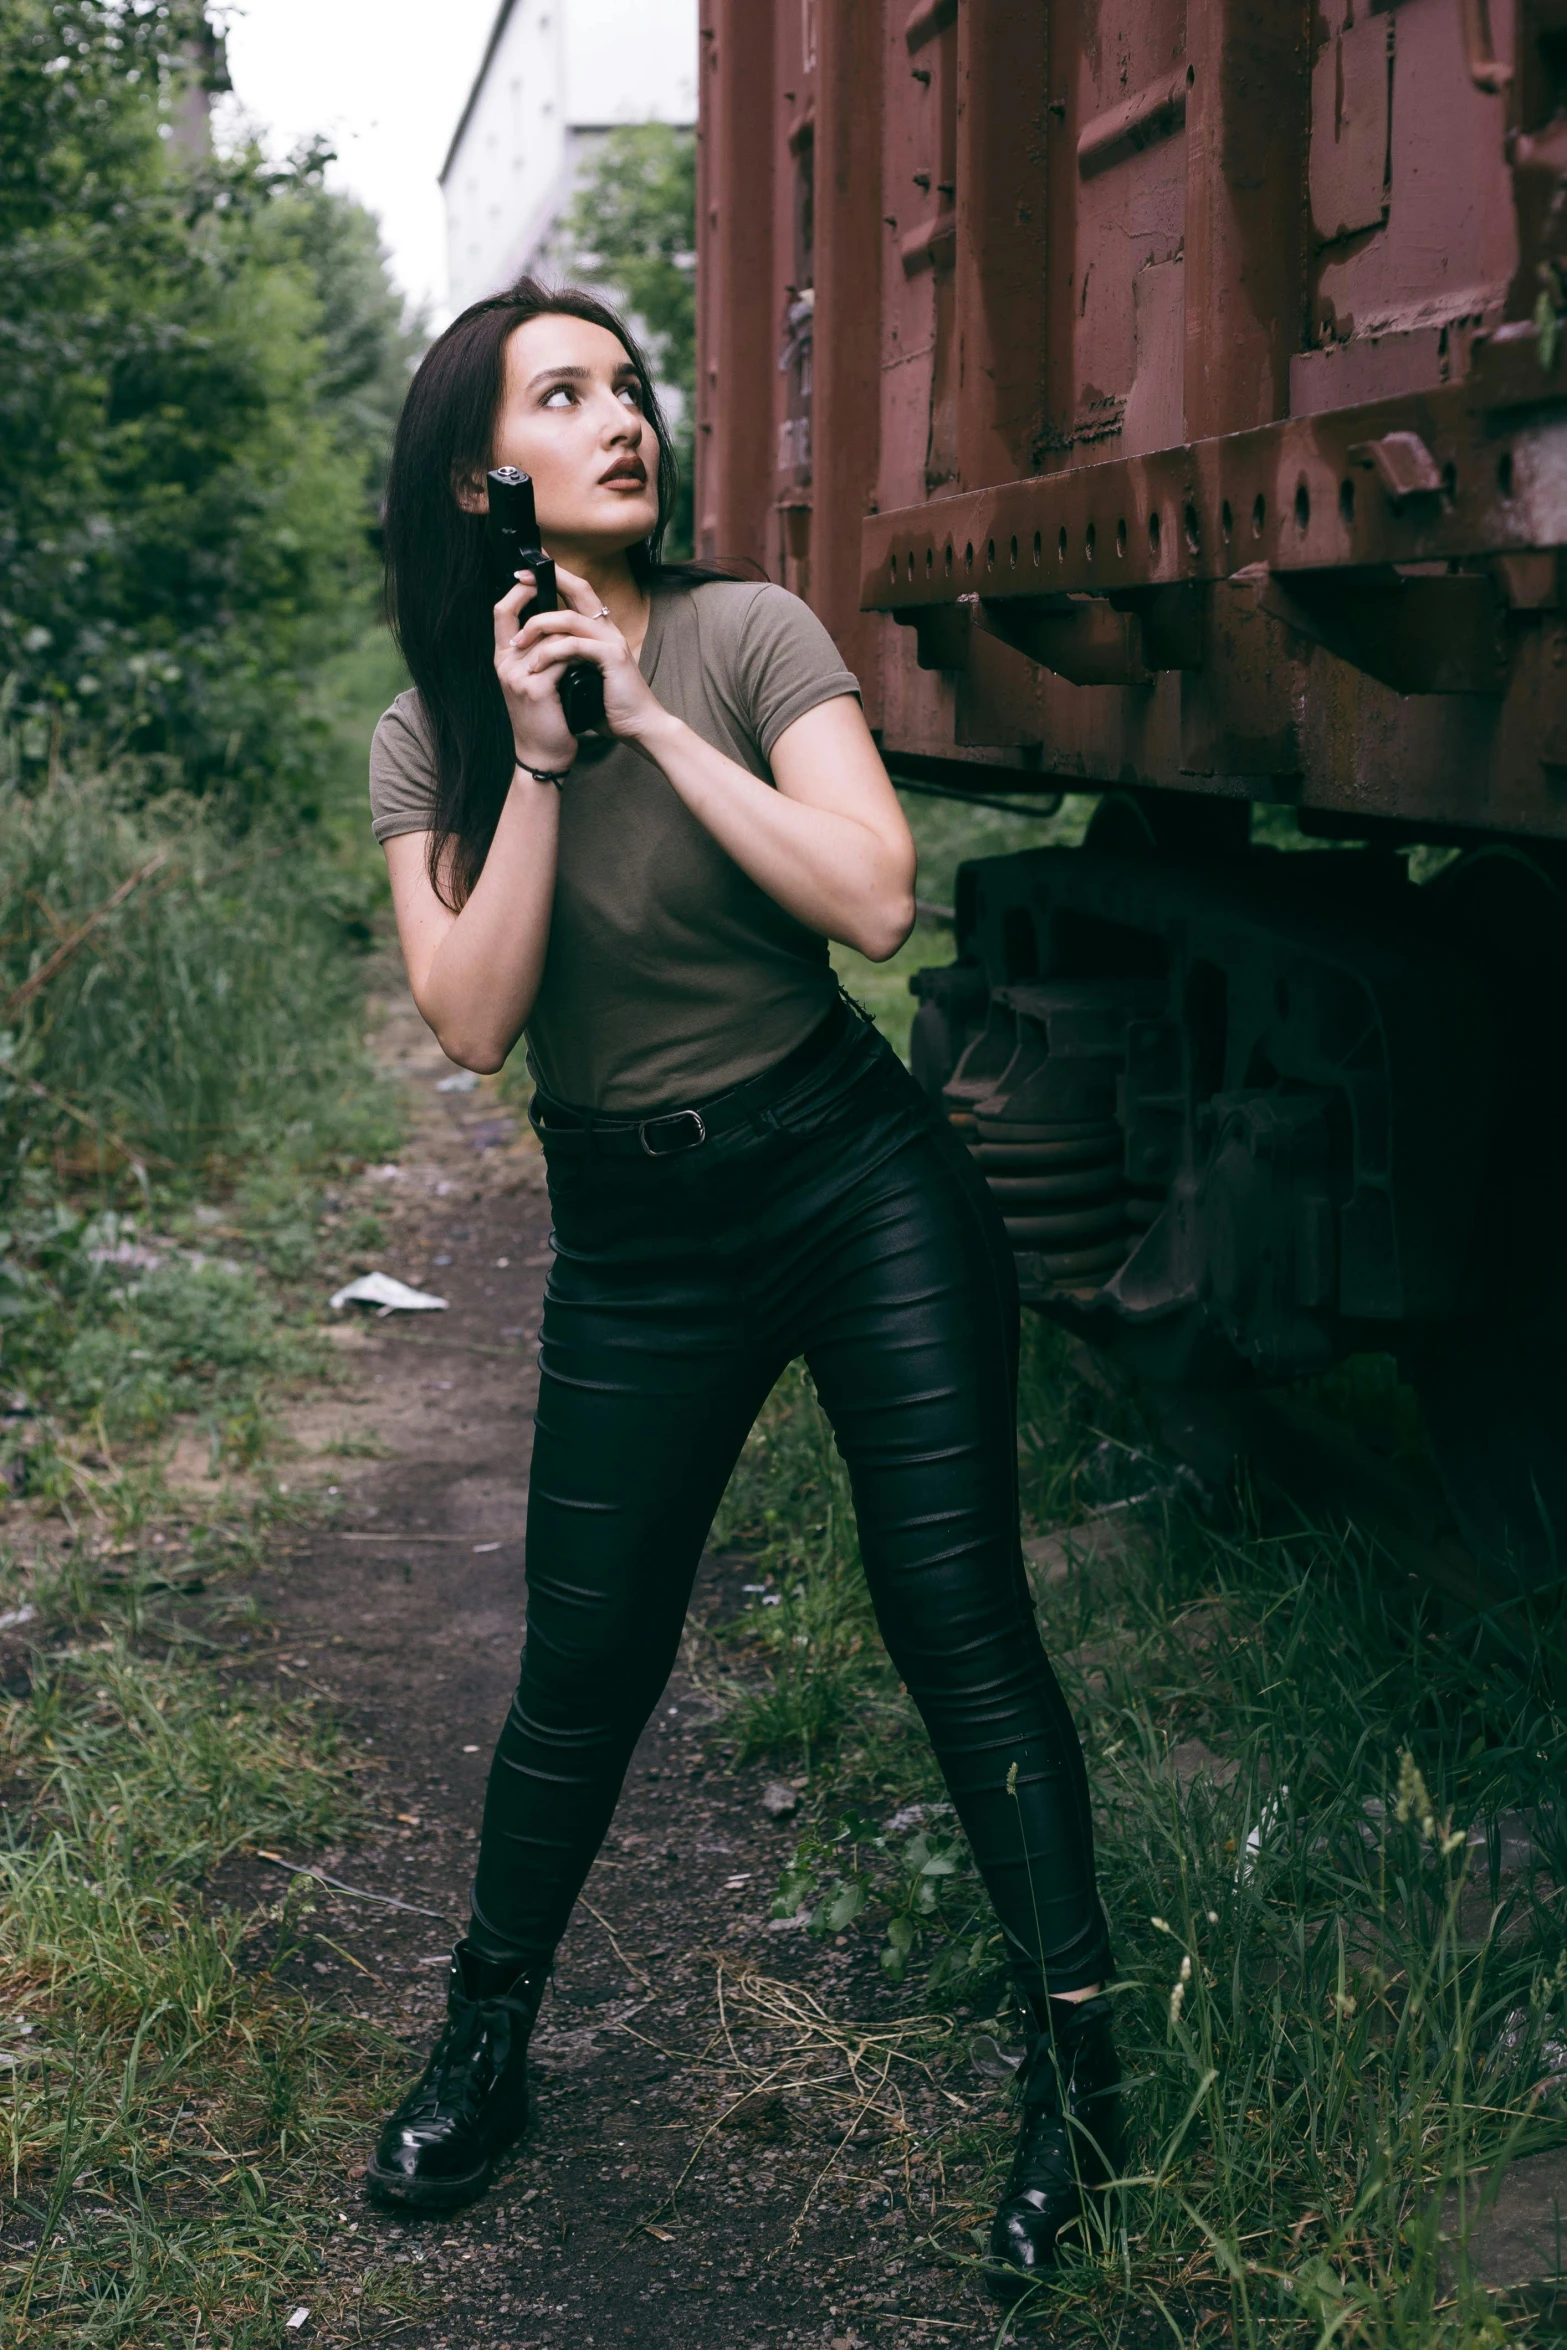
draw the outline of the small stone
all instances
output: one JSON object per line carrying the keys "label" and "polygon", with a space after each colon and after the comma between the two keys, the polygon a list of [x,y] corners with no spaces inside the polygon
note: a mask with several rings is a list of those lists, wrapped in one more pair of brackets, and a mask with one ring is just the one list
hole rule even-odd
{"label": "small stone", "polygon": [[1227,1787],[1238,1776],[1239,1764],[1218,1754],[1196,1737],[1180,1742],[1171,1748],[1166,1759],[1165,1768],[1183,1788],[1189,1787],[1197,1777],[1206,1776],[1218,1787]]}
{"label": "small stone", "polygon": [[785,1782],[776,1780],[766,1785],[761,1798],[762,1808],[770,1819],[780,1821],[793,1815],[799,1808],[799,1797],[795,1790]]}

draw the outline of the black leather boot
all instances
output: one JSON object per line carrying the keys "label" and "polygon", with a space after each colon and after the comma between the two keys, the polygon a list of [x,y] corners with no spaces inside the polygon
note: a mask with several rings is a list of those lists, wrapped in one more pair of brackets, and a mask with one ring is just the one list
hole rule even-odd
{"label": "black leather boot", "polygon": [[1057,1999],[1031,2001],[1027,2053],[1017,2079],[1023,2112],[1020,2142],[990,2234],[990,2259],[1003,2274],[993,2277],[994,2288],[1004,2295],[1016,2294],[1053,2265],[1058,2235],[1081,2218],[1093,2194],[1122,2170],[1123,2155],[1118,2062],[1111,2033],[1111,2000],[1098,1995],[1079,2002]]}
{"label": "black leather boot", "polygon": [[515,1965],[480,1959],[464,1941],[453,1950],[446,2024],[423,2073],[385,2123],[365,2175],[369,2200],[383,2207],[421,2212],[450,2212],[479,2197],[489,2183],[496,2161],[522,2135],[527,2119],[526,2049],[547,1980],[544,1972],[519,1971]]}

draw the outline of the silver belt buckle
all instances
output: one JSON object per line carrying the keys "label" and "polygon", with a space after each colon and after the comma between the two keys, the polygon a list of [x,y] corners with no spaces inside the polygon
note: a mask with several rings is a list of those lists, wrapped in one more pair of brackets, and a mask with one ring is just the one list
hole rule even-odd
{"label": "silver belt buckle", "polygon": [[[638,1129],[639,1141],[644,1154],[654,1159],[680,1154],[704,1143],[707,1138],[707,1130],[699,1113],[694,1110],[685,1110],[640,1122]],[[690,1129],[682,1139],[674,1140],[665,1148],[656,1147],[650,1139],[650,1130],[682,1126]]]}

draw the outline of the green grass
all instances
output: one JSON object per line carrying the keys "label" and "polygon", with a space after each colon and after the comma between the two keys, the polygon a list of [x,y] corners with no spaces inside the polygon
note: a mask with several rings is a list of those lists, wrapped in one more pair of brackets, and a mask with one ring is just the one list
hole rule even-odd
{"label": "green grass", "polygon": [[[1204,1523],[1172,1499],[1119,1517],[1126,1539],[1036,1594],[1042,1630],[1084,1735],[1095,1798],[1100,1873],[1120,1965],[1119,2036],[1133,2087],[1134,2167],[1098,2241],[1037,2296],[1032,2316],[1083,2341],[1114,2341],[1129,2303],[1169,2310],[1172,2341],[1190,2341],[1205,2309],[1235,2342],[1462,2349],[1502,2338],[1498,2313],[1468,2272],[1467,2239],[1513,2155],[1567,2140],[1563,2103],[1534,2095],[1567,2031],[1567,1856],[1557,1804],[1566,1766],[1559,1649],[1511,1650],[1483,1626],[1448,1624],[1354,1539]],[[868,1936],[889,1979],[1015,2039],[997,1931],[962,1841],[929,1810],[914,1833],[884,1825],[904,1805],[941,1801],[934,1760],[869,1621],[841,1468],[805,1379],[792,1373],[774,1397],[730,1491],[722,1533],[749,1545],[779,1604],[755,1602],[727,1638],[732,1743],[809,1771],[808,1827],[779,1882],[776,1914],[808,1912],[812,1931]],[[1021,1458],[1031,1520],[1080,1519],[1141,1432],[1082,1380],[1068,1346],[1036,1322],[1025,1347]],[[946,2148],[954,2201],[933,2248],[962,2260],[1001,2180],[1006,2133],[971,2129]],[[1538,1867],[1532,1878],[1491,1876],[1503,1814],[1532,1815]]]}
{"label": "green grass", "polygon": [[288,830],[253,822],[236,833],[218,809],[168,793],[143,802],[135,771],[73,775],[68,754],[48,789],[31,796],[0,766],[0,1370],[13,1414],[0,1457],[35,1500],[65,1502],[83,1443],[105,1455],[162,1439],[181,1418],[201,1426],[217,1458],[253,1465],[267,1448],[271,1397],[321,1364],[302,1285],[317,1273],[322,1188],[395,1146],[398,1113],[361,1040],[367,945],[385,882],[368,830],[363,769],[371,727],[401,676],[383,631],[374,630],[321,675],[312,714],[322,745],[318,822]]}
{"label": "green grass", "polygon": [[91,1568],[79,1555],[54,1587],[28,1586],[49,1645],[35,1654],[30,1692],[0,1701],[0,1767],[28,1805],[13,1804],[0,1854],[0,2040],[7,2059],[0,2109],[0,2161],[10,2205],[0,2245],[0,2341],[33,2350],[216,2341],[239,2346],[275,2342],[290,2299],[317,2274],[324,2222],[343,2195],[344,2168],[398,2058],[371,2029],[320,2011],[277,1979],[279,1965],[308,1938],[309,1900],[295,1890],[259,1914],[210,1897],[207,1880],[231,1854],[278,1841],[297,1851],[350,1831],[358,1811],[352,1768],[332,1732],[308,1710],[250,1698],[201,1663],[201,1644],[137,1590],[78,1614]]}
{"label": "green grass", "polygon": [[[0,1451],[25,1543],[0,1552],[0,1611],[28,1609],[29,1677],[0,1698],[0,1767],[8,1792],[0,1865],[0,2162],[10,2193],[0,2244],[0,2340],[11,2350],[273,2345],[301,2297],[327,2314],[320,2253],[354,2152],[402,2060],[370,2027],[317,2009],[279,1975],[311,1934],[304,1885],[262,1904],[225,1898],[214,1874],[260,1844],[302,1852],[351,1832],[359,1811],[351,1759],[311,1709],[252,1696],[218,1667],[242,1635],[225,1570],[253,1562],[282,1501],[276,1450],[283,1397],[328,1368],[318,1326],[325,1287],[379,1227],[332,1189],[396,1147],[397,1103],[372,1070],[362,1037],[367,941],[385,886],[366,820],[363,768],[370,728],[401,679],[378,631],[321,675],[313,713],[323,744],[317,822],[290,830],[228,831],[219,812],[168,798],[140,805],[132,776],[62,774],[36,799],[0,782]],[[215,1468],[249,1468],[261,1501],[220,1482],[200,1505],[163,1482],[173,1439],[196,1429]],[[371,2275],[360,2307],[370,2317],[392,2289]]]}

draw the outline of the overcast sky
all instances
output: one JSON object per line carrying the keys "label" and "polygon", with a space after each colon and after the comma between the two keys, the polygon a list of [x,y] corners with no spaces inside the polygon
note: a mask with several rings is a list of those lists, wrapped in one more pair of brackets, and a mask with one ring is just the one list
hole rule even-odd
{"label": "overcast sky", "polygon": [[499,0],[321,0],[238,0],[220,12],[228,22],[228,57],[234,92],[218,118],[221,137],[238,111],[258,129],[269,152],[280,157],[317,131],[330,139],[340,158],[328,176],[377,213],[396,277],[411,299],[441,310],[446,290],[444,212],[437,177],[484,49]]}

